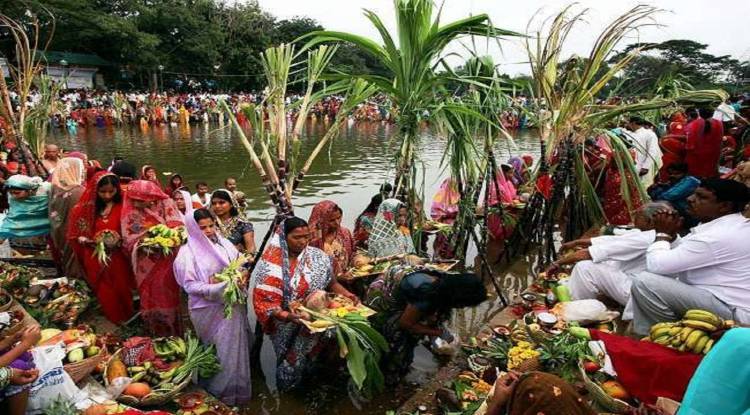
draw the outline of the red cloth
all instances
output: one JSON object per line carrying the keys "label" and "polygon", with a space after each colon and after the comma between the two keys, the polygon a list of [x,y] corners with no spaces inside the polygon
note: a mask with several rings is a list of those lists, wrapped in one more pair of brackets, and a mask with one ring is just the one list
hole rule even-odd
{"label": "red cloth", "polygon": [[614,368],[618,375],[618,380],[631,395],[648,404],[654,404],[659,396],[675,400],[681,401],[691,379],[702,359],[703,355],[677,351],[651,342],[645,342],[622,336],[601,332],[597,330],[590,330],[592,340],[600,340],[604,342]]}
{"label": "red cloth", "polygon": [[78,203],[74,206],[70,216],[66,239],[71,243],[73,250],[84,270],[86,279],[96,296],[107,319],[117,324],[127,321],[134,313],[132,294],[135,284],[130,264],[122,250],[116,249],[109,253],[110,261],[108,265],[103,265],[94,257],[94,246],[83,245],[78,242],[78,237],[82,236],[93,240],[96,234],[102,231],[107,230],[120,234],[121,230],[122,203],[115,204],[106,218],[97,215],[95,205],[97,197],[97,189],[99,181],[105,176],[113,174],[103,171],[98,173],[89,181],[86,189]]}
{"label": "red cloth", "polygon": [[[173,249],[170,255],[164,256],[160,253],[149,253],[137,248],[137,244],[146,236],[149,229],[158,224],[164,224],[171,228],[183,226],[182,217],[174,201],[161,191],[154,182],[142,180],[130,181],[125,198],[122,216],[122,235],[125,249],[131,259],[135,278],[141,301],[141,314],[151,334],[159,336],[181,335],[179,315],[179,298],[180,290],[175,279],[172,266],[178,249]],[[149,202],[146,207],[137,207],[134,201]]]}
{"label": "red cloth", "polygon": [[670,134],[663,137],[660,144],[663,153],[662,160],[662,166],[659,173],[659,178],[660,182],[668,182],[669,178],[667,170],[672,164],[684,162],[685,154],[685,135],[676,135]]}
{"label": "red cloth", "polygon": [[[686,146],[686,154],[685,161],[688,165],[688,173],[693,176],[700,178],[709,178],[718,176],[718,169],[723,133],[723,125],[720,121],[713,119],[706,120],[702,118],[699,118],[690,122],[686,127],[686,133],[687,137]],[[708,133],[704,133],[705,122],[710,122],[711,128]]]}

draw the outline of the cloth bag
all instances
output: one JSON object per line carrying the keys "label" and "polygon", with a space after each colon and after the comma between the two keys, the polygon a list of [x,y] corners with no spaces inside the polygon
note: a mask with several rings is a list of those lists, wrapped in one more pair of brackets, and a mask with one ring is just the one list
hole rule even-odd
{"label": "cloth bag", "polygon": [[53,401],[62,398],[74,403],[78,402],[87,398],[86,394],[76,387],[75,383],[63,368],[63,359],[66,355],[64,345],[60,344],[38,347],[31,350],[35,365],[39,372],[39,376],[30,389],[27,410],[27,414],[40,414]]}

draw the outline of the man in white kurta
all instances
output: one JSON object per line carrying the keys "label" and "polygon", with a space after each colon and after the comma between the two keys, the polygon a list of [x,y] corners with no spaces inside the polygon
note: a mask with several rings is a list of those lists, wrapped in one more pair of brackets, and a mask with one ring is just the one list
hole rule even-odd
{"label": "man in white kurta", "polygon": [[[632,308],[630,304],[631,285],[633,276],[646,270],[646,252],[649,246],[654,242],[656,233],[653,229],[652,218],[657,211],[671,209],[670,205],[663,203],[650,203],[642,207],[636,214],[634,220],[636,228],[613,235],[600,236],[574,243],[571,245],[588,246],[582,254],[572,254],[580,259],[586,259],[576,263],[567,284],[573,300],[588,299],[595,299],[601,296],[605,296],[615,301],[624,307],[623,319],[628,320],[632,319]],[[569,261],[564,258],[557,264],[564,264]]]}
{"label": "man in white kurta", "polygon": [[658,213],[655,218],[656,239],[646,251],[646,271],[634,277],[631,294],[634,316],[634,331],[639,334],[647,333],[652,325],[658,322],[679,320],[688,309],[703,309],[714,313],[725,319],[733,319],[743,325],[750,325],[750,220],[740,213],[750,199],[750,191],[741,183],[730,180],[712,179],[703,182],[688,200],[688,213],[702,222],[682,238],[678,238],[679,220],[671,215]]}
{"label": "man in white kurta", "polygon": [[626,133],[630,139],[635,149],[635,170],[639,175],[642,185],[646,188],[652,185],[657,174],[662,165],[662,152],[659,143],[658,137],[654,131],[646,127],[646,122],[637,116],[630,119]]}

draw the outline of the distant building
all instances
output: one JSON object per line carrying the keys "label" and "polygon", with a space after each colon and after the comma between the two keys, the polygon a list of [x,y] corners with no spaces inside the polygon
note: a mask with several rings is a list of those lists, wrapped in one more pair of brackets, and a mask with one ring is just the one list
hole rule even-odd
{"label": "distant building", "polygon": [[40,61],[44,62],[46,74],[54,81],[66,86],[70,89],[104,87],[104,79],[100,71],[104,67],[112,66],[112,64],[95,54],[71,53],[67,52],[47,51],[48,52],[37,51]]}

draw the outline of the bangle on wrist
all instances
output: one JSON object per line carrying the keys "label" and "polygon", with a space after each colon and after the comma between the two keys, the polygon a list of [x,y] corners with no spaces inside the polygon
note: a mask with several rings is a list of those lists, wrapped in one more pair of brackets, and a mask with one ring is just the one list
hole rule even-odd
{"label": "bangle on wrist", "polygon": [[674,239],[675,238],[674,236],[664,232],[657,232],[656,236],[657,240],[659,238],[664,238],[670,240],[670,241]]}

